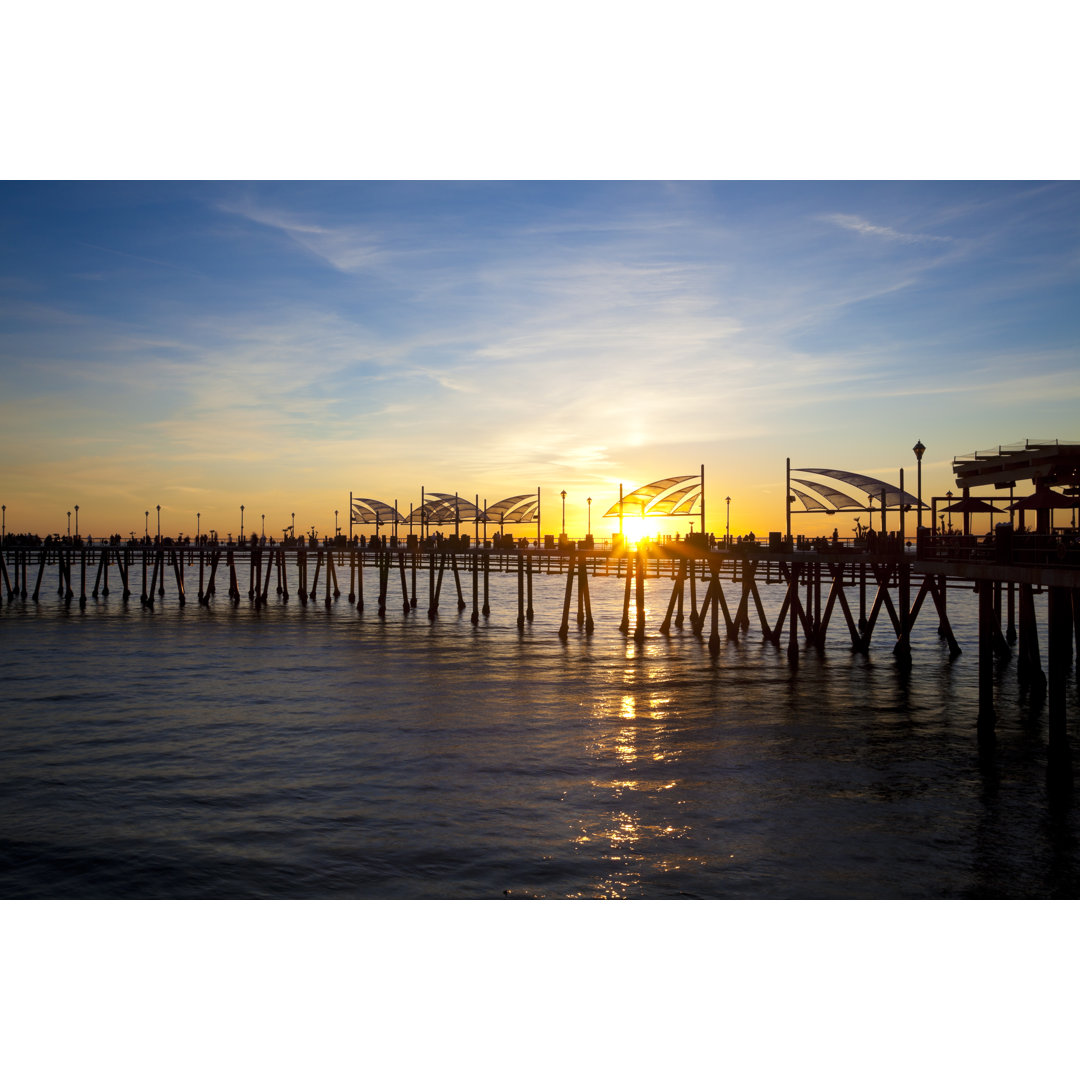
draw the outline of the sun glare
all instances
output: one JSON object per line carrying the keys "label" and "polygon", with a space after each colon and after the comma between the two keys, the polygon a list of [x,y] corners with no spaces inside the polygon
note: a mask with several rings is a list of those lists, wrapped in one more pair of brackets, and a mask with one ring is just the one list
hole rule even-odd
{"label": "sun glare", "polygon": [[654,522],[646,518],[623,518],[623,533],[629,543],[635,544],[646,538],[653,536],[656,531]]}

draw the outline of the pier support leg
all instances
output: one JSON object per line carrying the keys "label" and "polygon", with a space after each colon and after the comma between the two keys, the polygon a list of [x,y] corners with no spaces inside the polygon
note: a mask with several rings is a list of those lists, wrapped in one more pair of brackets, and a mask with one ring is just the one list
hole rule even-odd
{"label": "pier support leg", "polygon": [[627,559],[626,578],[623,605],[622,616],[619,629],[621,633],[627,633],[629,629],[630,616],[629,618],[631,592],[633,585],[634,567],[632,555],[628,555]]}
{"label": "pier support leg", "polygon": [[565,639],[568,635],[570,610],[573,590],[575,566],[574,552],[569,557],[563,604],[562,618],[558,634],[560,638]]}
{"label": "pier support leg", "polygon": [[980,738],[992,735],[996,722],[994,706],[994,642],[995,626],[993,589],[989,581],[978,582],[978,706],[977,729]]}
{"label": "pier support leg", "polygon": [[472,561],[472,608],[470,620],[475,626],[479,621],[479,561],[480,557],[479,553],[474,553]]}
{"label": "pier support leg", "polygon": [[525,622],[524,583],[524,561],[523,556],[519,554],[517,557],[517,586],[518,608],[517,626],[520,630],[524,628]]}
{"label": "pier support leg", "polygon": [[906,668],[910,668],[912,661],[910,641],[911,619],[910,574],[910,566],[906,563],[901,563],[898,569],[898,603],[899,631],[897,641],[893,649],[894,655],[899,665]]}
{"label": "pier support leg", "polygon": [[1067,756],[1069,751],[1066,728],[1066,685],[1071,662],[1073,628],[1072,607],[1072,590],[1064,587],[1051,587],[1048,592],[1048,720],[1049,750],[1051,757],[1059,760]]}
{"label": "pier support leg", "polygon": [[1038,690],[1044,689],[1046,682],[1046,677],[1042,669],[1039,639],[1032,586],[1022,583],[1019,587],[1019,625],[1017,671],[1018,678],[1022,683],[1028,683]]}
{"label": "pier support leg", "polygon": [[458,608],[459,612],[465,610],[467,605],[464,599],[460,578],[456,554],[452,553],[450,557],[451,563],[451,567],[453,572],[458,600]]}
{"label": "pier support leg", "polygon": [[644,641],[645,635],[644,575],[645,569],[645,561],[644,554],[639,550],[637,554],[635,571],[636,575],[636,586],[635,590],[636,606],[636,622],[634,635],[635,641]]}
{"label": "pier support leg", "polygon": [[797,632],[798,620],[797,608],[799,599],[798,582],[798,566],[792,566],[792,574],[789,586],[789,601],[788,608],[789,630],[789,640],[787,653],[789,665],[797,667],[799,659],[799,652]]}
{"label": "pier support leg", "polygon": [[531,555],[526,555],[526,565],[525,569],[526,579],[526,608],[525,613],[527,621],[532,622],[534,618],[533,593],[533,567]]}
{"label": "pier support leg", "polygon": [[591,609],[591,600],[588,581],[588,571],[585,559],[579,559],[578,576],[579,599],[583,597],[585,617],[584,625],[586,634],[592,634],[594,627],[594,622]]}
{"label": "pier support leg", "polygon": [[682,598],[684,587],[686,571],[686,559],[680,559],[678,569],[666,613],[659,632],[663,635],[668,635],[674,609],[678,600],[679,610],[676,626],[680,626],[682,622]]}

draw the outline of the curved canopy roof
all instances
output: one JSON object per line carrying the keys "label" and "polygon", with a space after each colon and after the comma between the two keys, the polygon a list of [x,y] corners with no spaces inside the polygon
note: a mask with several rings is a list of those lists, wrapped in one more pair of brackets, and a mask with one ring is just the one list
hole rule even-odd
{"label": "curved canopy roof", "polygon": [[826,499],[832,506],[826,506],[817,499],[793,487],[792,492],[799,497],[808,509],[819,509],[827,512],[831,509],[835,510],[856,509],[861,510],[865,508],[850,495],[818,482],[799,478],[795,478],[803,487],[808,488]]}
{"label": "curved canopy roof", "polygon": [[[884,506],[897,506],[902,505],[917,507],[921,504],[916,496],[890,483],[865,475],[843,470],[816,468],[800,468],[794,471],[826,476],[838,480],[864,492],[870,498],[879,500],[884,496]],[[796,477],[792,478],[810,486],[809,482]],[[924,507],[928,504],[922,503]]]}
{"label": "curved canopy roof", "polygon": [[482,521],[483,513],[475,504],[457,495],[431,492],[426,495],[424,507],[424,520],[428,522],[440,523],[462,521]]}
{"label": "curved canopy roof", "polygon": [[393,506],[379,500],[367,497],[353,497],[351,511],[351,524],[370,524],[381,525],[406,522],[407,518],[399,513]]}
{"label": "curved canopy roof", "polygon": [[486,521],[503,524],[508,523],[530,523],[536,521],[539,513],[539,496],[535,493],[512,496],[502,500],[486,509]]}
{"label": "curved canopy roof", "polygon": [[641,487],[625,495],[604,514],[604,518],[639,514],[643,517],[689,516],[702,494],[701,477],[689,474],[656,481]]}
{"label": "curved canopy roof", "polygon": [[538,521],[540,499],[536,492],[509,497],[487,508],[486,514],[476,503],[454,494],[433,492],[427,492],[423,506],[413,507],[408,515],[401,513],[388,503],[371,497],[352,497],[351,522],[355,524],[382,526],[396,523],[413,525],[464,522],[530,523]]}

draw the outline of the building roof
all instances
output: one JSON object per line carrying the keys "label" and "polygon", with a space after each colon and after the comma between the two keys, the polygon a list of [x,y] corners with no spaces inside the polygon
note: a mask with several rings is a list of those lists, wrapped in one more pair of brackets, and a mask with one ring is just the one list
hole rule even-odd
{"label": "building roof", "polygon": [[998,488],[1006,488],[1017,482],[1031,480],[1039,486],[1057,486],[1080,483],[1080,443],[1051,440],[1026,440],[1022,443],[961,455],[954,458],[953,468],[957,483],[963,489],[993,484]]}

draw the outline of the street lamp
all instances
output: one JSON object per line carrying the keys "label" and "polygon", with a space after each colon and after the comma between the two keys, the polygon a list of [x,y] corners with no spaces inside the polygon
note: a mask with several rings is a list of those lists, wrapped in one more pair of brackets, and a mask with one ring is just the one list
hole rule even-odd
{"label": "street lamp", "polygon": [[240,542],[243,542],[244,538],[244,522],[243,517],[245,508],[242,503],[240,507],[241,513],[241,517],[239,539]]}
{"label": "street lamp", "polygon": [[148,525],[148,521],[149,511],[148,508],[145,512],[144,542],[149,540]]}
{"label": "street lamp", "polygon": [[261,516],[261,540],[265,543],[265,512]]}
{"label": "street lamp", "polygon": [[196,542],[201,544],[201,512],[197,512],[197,519]]}
{"label": "street lamp", "polygon": [[160,515],[161,509],[161,505],[157,504],[156,508],[157,512],[157,539],[160,543],[161,535]]}
{"label": "street lamp", "polygon": [[76,538],[79,534],[78,517],[79,506],[76,504],[74,508],[75,512],[75,532]]}
{"label": "street lamp", "polygon": [[562,505],[562,533],[565,537],[566,532],[565,519],[565,501],[567,493],[565,489],[561,491]]}
{"label": "street lamp", "polygon": [[587,500],[588,508],[587,512],[588,516],[588,532],[591,536],[591,506],[592,498],[588,496]]}
{"label": "street lamp", "polygon": [[921,476],[921,463],[925,447],[919,439],[913,448],[917,461],[917,497],[918,501],[917,516],[917,529],[921,529],[922,501]]}
{"label": "street lamp", "polygon": [[68,511],[67,514],[68,521],[67,530],[67,535],[70,540],[71,536],[71,511]]}
{"label": "street lamp", "polygon": [[0,522],[0,547],[2,547],[6,533],[6,503],[2,507],[2,522]]}
{"label": "street lamp", "polygon": [[945,495],[949,501],[949,505],[947,506],[948,518],[948,528],[951,534],[952,527],[951,520],[951,502],[953,498],[953,492],[949,489]]}
{"label": "street lamp", "polygon": [[730,536],[730,505],[731,499],[730,496],[725,497],[726,507],[726,543],[729,548],[730,546],[731,539]]}
{"label": "street lamp", "polygon": [[335,509],[335,539],[339,533],[339,529],[338,520],[339,510]]}
{"label": "street lamp", "polygon": [[291,535],[294,540],[295,538],[295,512],[292,512],[291,516],[292,518]]}

